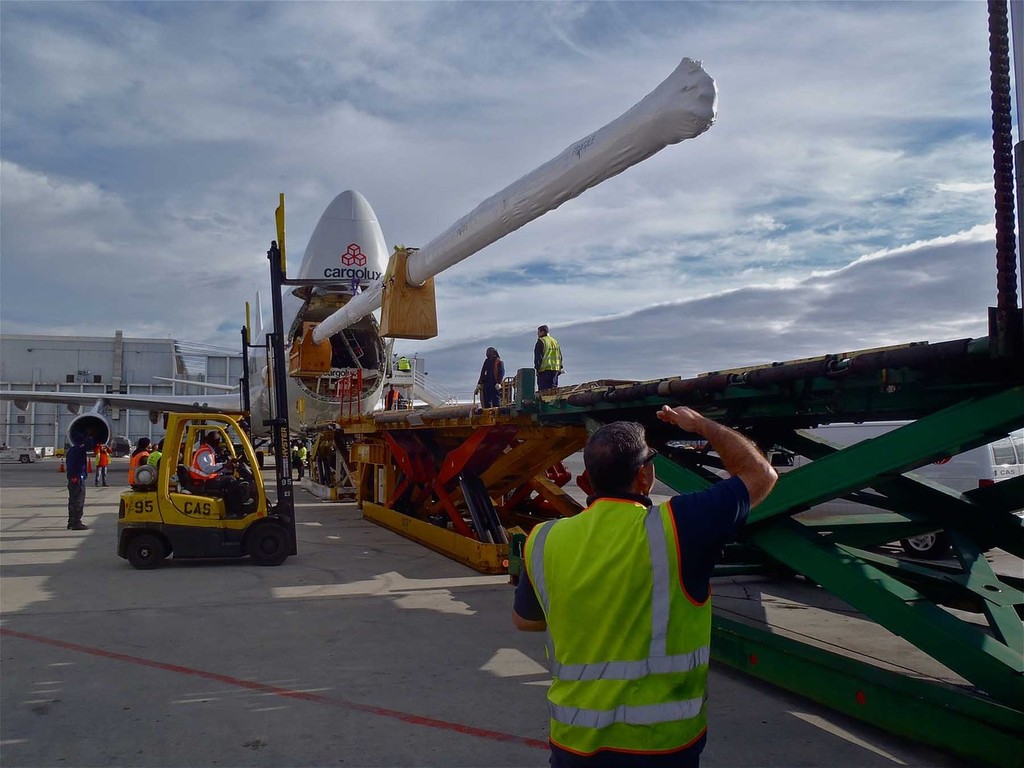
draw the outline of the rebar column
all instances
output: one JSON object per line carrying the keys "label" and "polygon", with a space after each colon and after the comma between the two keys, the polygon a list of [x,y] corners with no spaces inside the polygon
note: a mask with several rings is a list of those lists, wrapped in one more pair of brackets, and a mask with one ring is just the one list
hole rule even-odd
{"label": "rebar column", "polygon": [[994,347],[1002,355],[1011,353],[1015,338],[1019,338],[1017,303],[1017,274],[1014,211],[1014,170],[1011,128],[1011,110],[1009,64],[1009,35],[1006,0],[988,0],[989,22],[990,70],[993,139],[997,284],[997,302],[995,310]]}

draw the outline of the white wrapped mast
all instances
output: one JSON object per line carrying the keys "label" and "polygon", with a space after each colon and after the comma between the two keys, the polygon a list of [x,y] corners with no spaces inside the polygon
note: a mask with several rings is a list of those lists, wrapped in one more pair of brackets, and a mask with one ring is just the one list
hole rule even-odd
{"label": "white wrapped mast", "polygon": [[[717,88],[700,63],[685,57],[672,74],[648,95],[620,117],[597,131],[571,145],[562,153],[483,202],[423,248],[409,257],[406,274],[410,285],[419,285],[563,203],[649,157],[667,146],[698,136],[714,123],[717,110]],[[382,281],[377,281],[315,327],[313,339],[319,343],[381,306]]]}

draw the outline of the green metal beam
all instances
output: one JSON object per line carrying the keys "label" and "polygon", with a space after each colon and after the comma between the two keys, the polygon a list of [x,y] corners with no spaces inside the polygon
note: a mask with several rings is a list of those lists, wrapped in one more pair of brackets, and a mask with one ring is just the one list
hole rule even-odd
{"label": "green metal beam", "polygon": [[1019,706],[1024,699],[1024,649],[1009,647],[979,628],[962,621],[936,605],[923,594],[888,575],[880,569],[806,530],[795,521],[783,520],[750,532],[751,540],[767,554],[812,579],[892,632],[903,637],[998,700],[1012,706]]}
{"label": "green metal beam", "polygon": [[912,678],[727,618],[716,613],[713,620],[712,659],[889,731],[958,755],[975,764],[979,761],[1003,768],[1022,768],[1024,764],[1024,714],[1019,709],[1003,706],[960,689]]}
{"label": "green metal beam", "polygon": [[1004,434],[1024,422],[1024,387],[1015,387],[987,397],[963,402],[870,440],[863,441],[818,459],[783,475],[769,497],[751,513],[749,523],[753,524],[874,485],[878,477],[896,475],[959,452],[963,445],[977,445],[980,436]]}
{"label": "green metal beam", "polygon": [[978,548],[972,541],[957,531],[950,531],[955,552],[967,575],[965,586],[983,599],[982,605],[993,631],[1010,648],[1015,648],[1024,654],[1024,624],[1022,620],[1024,605],[1024,594],[1002,582],[992,570],[991,566]]}

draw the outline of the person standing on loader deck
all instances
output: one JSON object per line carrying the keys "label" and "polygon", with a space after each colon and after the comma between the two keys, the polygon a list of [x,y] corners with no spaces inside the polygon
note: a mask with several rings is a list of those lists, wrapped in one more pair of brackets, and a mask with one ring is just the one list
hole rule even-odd
{"label": "person standing on loader deck", "polygon": [[554,337],[549,335],[547,325],[540,325],[537,330],[538,339],[535,345],[534,354],[534,367],[537,373],[537,391],[552,389],[558,387],[558,378],[563,369],[563,360],[560,345]]}
{"label": "person standing on loader deck", "polygon": [[477,385],[477,390],[481,396],[481,407],[486,408],[494,408],[501,405],[501,387],[505,374],[505,367],[495,347],[488,347],[486,351]]}
{"label": "person standing on loader deck", "polygon": [[87,530],[88,526],[82,522],[86,493],[86,482],[88,471],[88,452],[93,450],[95,441],[91,438],[85,438],[78,436],[72,446],[65,454],[65,465],[68,493],[68,515],[67,530]]}
{"label": "person standing on loader deck", "polygon": [[658,419],[707,438],[731,476],[702,491],[679,495],[656,507],[648,497],[655,483],[654,452],[647,444],[643,426],[632,422],[613,422],[592,433],[584,450],[584,462],[593,492],[586,509],[578,515],[536,525],[524,547],[524,570],[516,591],[513,621],[522,631],[549,631],[548,653],[553,682],[549,689],[551,766],[638,768],[696,768],[706,741],[706,694],[711,626],[710,579],[723,545],[744,526],[750,508],[761,502],[773,488],[778,476],[753,442],[686,407],[662,407]]}

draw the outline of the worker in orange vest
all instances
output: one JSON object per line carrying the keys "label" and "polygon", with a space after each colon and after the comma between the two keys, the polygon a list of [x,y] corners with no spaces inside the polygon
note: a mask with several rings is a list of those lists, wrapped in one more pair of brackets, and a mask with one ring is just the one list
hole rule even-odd
{"label": "worker in orange vest", "polygon": [[107,468],[110,463],[110,451],[108,447],[105,443],[100,443],[95,446],[94,454],[96,460],[95,486],[99,487],[102,477],[102,486],[108,486],[107,477]]}
{"label": "worker in orange vest", "polygon": [[148,462],[149,454],[149,449],[151,442],[148,437],[141,437],[137,442],[136,448],[133,452],[130,459],[128,475],[128,481],[129,485],[133,485],[135,481],[135,470]]}

